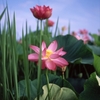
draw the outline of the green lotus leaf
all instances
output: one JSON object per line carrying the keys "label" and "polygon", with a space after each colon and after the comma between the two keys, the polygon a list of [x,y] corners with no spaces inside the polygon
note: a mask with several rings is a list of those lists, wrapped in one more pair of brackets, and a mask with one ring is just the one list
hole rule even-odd
{"label": "green lotus leaf", "polygon": [[87,45],[92,51],[94,53],[97,55],[100,55],[100,46],[92,45]]}
{"label": "green lotus leaf", "polygon": [[81,62],[79,63],[86,64],[91,64],[92,66],[93,62],[93,55],[89,47],[85,44],[84,44],[82,40],[78,40],[74,37],[73,36],[68,34],[68,35],[63,36],[59,35],[59,36],[53,38],[53,40],[57,40],[58,44],[58,48],[64,47],[63,48],[65,49],[63,50],[67,52],[67,54],[63,57],[70,62],[72,62],[72,63],[78,60],[79,61]]}
{"label": "green lotus leaf", "polygon": [[94,67],[96,71],[97,75],[99,75],[100,77],[100,57],[94,54],[93,53],[94,59]]}
{"label": "green lotus leaf", "polygon": [[93,72],[88,80],[87,78],[87,82],[86,80],[84,87],[84,91],[80,94],[79,99],[80,100],[100,100],[100,87],[97,80],[95,71],[94,74]]}
{"label": "green lotus leaf", "polygon": [[[61,89],[58,85],[54,84],[49,84],[49,87],[50,91],[49,92],[50,96],[50,100],[78,100],[77,96],[76,95],[71,89],[63,87]],[[40,96],[40,100],[45,100],[45,99],[48,100],[49,100],[48,97],[48,89],[46,84],[45,86],[44,84],[43,89],[44,92],[42,96]],[[37,98],[34,99],[37,100]],[[46,99],[46,98],[47,98],[48,99]]]}

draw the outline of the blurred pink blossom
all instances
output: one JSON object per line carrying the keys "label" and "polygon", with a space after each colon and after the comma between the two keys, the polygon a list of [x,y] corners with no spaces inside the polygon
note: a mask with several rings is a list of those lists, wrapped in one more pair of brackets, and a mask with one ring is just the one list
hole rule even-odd
{"label": "blurred pink blossom", "polygon": [[88,34],[88,31],[85,29],[81,30],[79,30],[79,33],[85,35],[83,34]]}
{"label": "blurred pink blossom", "polygon": [[81,40],[82,38],[78,35],[79,34],[73,31],[72,34],[77,40]]}
{"label": "blurred pink blossom", "polygon": [[47,23],[48,26],[51,27],[55,24],[54,23],[52,20],[48,20]]}

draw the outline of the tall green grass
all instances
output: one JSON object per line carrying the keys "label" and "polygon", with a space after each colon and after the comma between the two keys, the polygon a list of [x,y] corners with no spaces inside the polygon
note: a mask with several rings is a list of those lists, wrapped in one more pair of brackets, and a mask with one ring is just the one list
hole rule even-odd
{"label": "tall green grass", "polygon": [[[19,69],[18,62],[19,64],[18,59],[19,57],[17,49],[18,43],[16,39],[16,28],[15,13],[13,14],[13,18],[11,21],[10,18],[8,9],[9,8],[5,9],[4,10],[0,17],[0,20],[2,20],[3,14],[5,18],[4,23],[1,29],[0,40],[0,46],[1,56],[0,63],[2,64],[1,67],[2,67],[0,71],[3,74],[0,74],[4,77],[0,78],[0,81],[1,86],[0,90],[1,88],[2,90],[1,89],[0,91],[4,91],[3,92],[3,97],[1,97],[2,95],[0,95],[0,96],[2,100],[18,100],[20,99],[18,83],[18,77],[20,77],[18,72]],[[23,71],[25,79],[26,88],[26,92],[28,96],[28,100],[30,100],[29,79],[29,69],[27,56],[28,54],[28,48],[29,46],[27,40],[26,42],[23,35],[24,33],[24,31],[22,31],[22,40],[23,56],[22,54],[23,58],[23,64],[24,68],[23,68],[24,70]],[[25,29],[26,36],[28,34],[27,31],[27,22],[26,25],[26,29],[25,27],[26,31]]]}
{"label": "tall green grass", "polygon": [[[0,24],[1,24],[0,29],[0,66],[0,75],[2,75],[2,77],[0,77],[0,96],[1,100],[22,100],[26,99],[24,97],[25,95],[27,100],[31,100],[30,94],[31,96],[30,89],[31,89],[30,84],[30,80],[38,79],[37,88],[37,94],[39,97],[40,93],[39,95],[41,80],[41,67],[36,67],[36,66],[33,62],[29,62],[28,59],[28,54],[33,52],[29,47],[29,45],[34,45],[41,46],[42,40],[44,40],[48,46],[51,40],[52,34],[48,32],[47,26],[46,29],[44,25],[44,30],[39,31],[39,22],[37,22],[36,31],[34,32],[32,32],[30,27],[28,27],[28,24],[26,20],[26,24],[25,31],[23,27],[22,30],[22,37],[21,39],[22,43],[19,43],[16,39],[17,34],[16,33],[16,22],[15,13],[13,14],[13,18],[11,19],[10,17],[8,8],[5,8],[3,12],[1,13],[0,18]],[[25,80],[25,94],[23,94],[23,98],[20,98],[21,91],[19,88],[19,81],[22,81],[20,80]],[[1,23],[3,16],[4,18],[4,23]],[[41,66],[41,62],[39,59],[39,66]],[[42,21],[40,27],[42,28]],[[41,32],[41,37],[39,40],[40,34]],[[29,33],[31,34],[28,34]],[[40,57],[41,59],[41,56]]]}

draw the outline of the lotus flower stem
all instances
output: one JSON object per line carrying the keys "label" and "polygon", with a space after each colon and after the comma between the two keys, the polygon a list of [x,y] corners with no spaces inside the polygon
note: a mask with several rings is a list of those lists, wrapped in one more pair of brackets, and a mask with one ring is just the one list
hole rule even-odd
{"label": "lotus flower stem", "polygon": [[48,94],[47,97],[48,95],[48,100],[50,100],[50,94],[49,83],[48,72],[48,68],[46,71],[46,76],[47,84]]}
{"label": "lotus flower stem", "polygon": [[41,59],[42,47],[41,48],[42,42],[42,33],[43,35],[42,30],[42,20],[40,20],[40,32],[41,30],[40,35],[40,51],[39,56],[38,69],[38,74],[37,72],[38,76],[37,74],[38,79],[37,88],[37,100],[39,100],[39,96],[41,83]]}

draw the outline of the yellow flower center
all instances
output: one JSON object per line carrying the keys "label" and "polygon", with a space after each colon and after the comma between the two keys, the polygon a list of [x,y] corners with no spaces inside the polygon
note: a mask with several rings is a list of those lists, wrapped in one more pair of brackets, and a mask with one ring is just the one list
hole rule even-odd
{"label": "yellow flower center", "polygon": [[46,50],[46,56],[45,57],[49,58],[50,56],[50,55],[54,52],[50,50]]}

